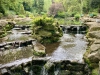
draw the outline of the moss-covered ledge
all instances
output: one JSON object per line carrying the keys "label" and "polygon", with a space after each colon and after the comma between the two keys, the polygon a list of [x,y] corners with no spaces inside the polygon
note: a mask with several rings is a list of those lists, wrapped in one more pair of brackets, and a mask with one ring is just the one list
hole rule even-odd
{"label": "moss-covered ledge", "polygon": [[[91,70],[91,75],[98,75],[99,71],[99,67],[100,55],[100,23],[95,23],[97,22],[92,23],[94,22],[89,22],[89,24],[91,24],[91,26],[89,26],[89,28],[86,36],[88,40],[89,43],[86,51],[84,55],[84,59],[85,61],[89,66]],[[88,22],[87,25],[88,26]]]}

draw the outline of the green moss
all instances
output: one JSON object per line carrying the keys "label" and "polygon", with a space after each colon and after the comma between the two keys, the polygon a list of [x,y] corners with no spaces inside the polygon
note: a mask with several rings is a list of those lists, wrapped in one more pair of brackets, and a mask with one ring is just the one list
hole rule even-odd
{"label": "green moss", "polygon": [[43,52],[39,52],[33,51],[33,55],[38,56],[44,56],[47,55]]}
{"label": "green moss", "polygon": [[92,74],[90,75],[98,75],[99,70],[100,69],[96,68],[92,70]]}
{"label": "green moss", "polygon": [[74,16],[76,21],[79,21],[80,15],[81,14],[77,14]]}
{"label": "green moss", "polygon": [[[10,52],[10,49],[8,53],[8,54],[0,56],[0,63],[2,64],[6,63],[20,59],[25,58],[29,58],[27,57],[33,56],[33,52],[30,47],[26,47],[22,49],[13,53],[14,52]],[[16,50],[16,49],[15,48],[15,50]]]}

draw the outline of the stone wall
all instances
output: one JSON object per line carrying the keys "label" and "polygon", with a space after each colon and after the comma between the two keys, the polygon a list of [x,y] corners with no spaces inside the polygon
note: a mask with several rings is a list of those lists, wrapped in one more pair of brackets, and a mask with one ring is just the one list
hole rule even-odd
{"label": "stone wall", "polygon": [[[89,26],[88,32],[86,37],[87,37],[89,42],[87,51],[86,52],[84,55],[85,60],[89,65],[92,71],[92,75],[98,75],[98,69],[99,65],[98,64],[100,60],[100,23],[96,21],[96,18],[95,20],[90,22],[86,22],[86,25]],[[92,21],[92,18],[91,19]],[[99,75],[100,75],[100,74],[99,73]]]}

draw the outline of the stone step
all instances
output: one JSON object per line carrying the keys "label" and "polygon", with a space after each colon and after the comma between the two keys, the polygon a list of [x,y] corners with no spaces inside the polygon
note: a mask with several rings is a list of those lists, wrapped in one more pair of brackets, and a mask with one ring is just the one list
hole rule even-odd
{"label": "stone step", "polygon": [[10,49],[11,46],[16,47],[20,47],[18,46],[22,47],[25,46],[32,45],[32,41],[35,41],[35,39],[30,39],[32,40],[20,41],[15,41],[3,43],[0,44],[0,50],[3,48],[8,48],[8,45]]}

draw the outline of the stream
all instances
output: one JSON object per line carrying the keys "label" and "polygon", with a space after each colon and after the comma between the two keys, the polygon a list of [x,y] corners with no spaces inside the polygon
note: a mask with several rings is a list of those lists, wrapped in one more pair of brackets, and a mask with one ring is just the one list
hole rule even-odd
{"label": "stream", "polygon": [[[85,34],[79,33],[79,29],[77,26],[77,29],[76,33],[69,33],[64,31],[63,35],[60,39],[59,42],[54,44],[48,45],[46,51],[47,49],[46,57],[42,57],[42,60],[40,56],[40,59],[36,58],[36,60],[34,59],[30,56],[30,58],[18,60],[7,64],[2,65],[2,63],[0,68],[2,69],[1,72],[2,74],[0,75],[89,75],[89,70],[87,70],[88,68],[84,61],[83,56],[85,52],[87,47],[87,43],[85,38]],[[9,47],[11,49],[12,47],[12,52],[14,52],[16,50],[23,50],[23,48],[29,47],[26,49],[31,50],[32,48],[31,43],[32,45],[31,41],[35,39],[32,39],[31,36],[31,30],[28,28],[23,29],[19,28],[15,28],[13,29],[12,30],[12,34],[8,35],[8,38],[7,43],[13,42],[13,48],[11,44]],[[25,43],[22,44],[23,40],[24,42],[26,39],[28,43],[27,44]],[[5,54],[9,53],[9,48],[6,52],[2,52]],[[10,66],[14,66],[16,65],[21,65],[16,68],[17,67],[13,67],[11,68]],[[26,63],[27,61],[27,65],[23,65],[24,61]],[[7,68],[7,66],[10,68],[5,69],[6,66]],[[2,46],[1,45],[1,50],[3,50]],[[0,52],[1,54],[3,53],[1,52]],[[14,43],[19,43],[17,44]],[[51,50],[52,49],[54,50]]]}

